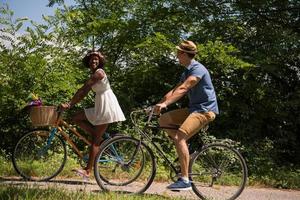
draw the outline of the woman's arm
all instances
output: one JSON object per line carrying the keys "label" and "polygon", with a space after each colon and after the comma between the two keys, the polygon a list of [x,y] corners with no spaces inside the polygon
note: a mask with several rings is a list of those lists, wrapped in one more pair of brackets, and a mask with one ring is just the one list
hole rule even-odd
{"label": "woman's arm", "polygon": [[80,102],[88,93],[91,89],[92,86],[98,81],[103,79],[105,75],[105,72],[102,70],[97,70],[85,83],[80,89],[78,89],[74,96],[73,96],[71,100],[68,104],[69,104],[69,108],[73,107],[76,103]]}

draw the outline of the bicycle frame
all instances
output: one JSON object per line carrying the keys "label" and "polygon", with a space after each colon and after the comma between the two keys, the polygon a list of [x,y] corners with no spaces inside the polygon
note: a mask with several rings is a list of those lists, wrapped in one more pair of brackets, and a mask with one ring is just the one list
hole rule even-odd
{"label": "bicycle frame", "polygon": [[76,128],[71,127],[71,125],[67,123],[67,122],[60,118],[62,112],[60,111],[59,110],[56,124],[56,126],[51,129],[49,137],[47,141],[47,146],[46,144],[45,149],[49,148],[50,145],[56,133],[61,134],[66,142],[70,145],[73,151],[78,155],[80,159],[83,159],[84,155],[83,154],[78,148],[74,142],[70,137],[69,134],[64,131],[63,128],[70,131],[78,138],[84,142],[85,144],[90,146],[91,144],[92,143],[88,140],[76,130]]}
{"label": "bicycle frame", "polygon": [[[135,130],[140,134],[140,137],[139,144],[132,157],[133,158],[134,158],[140,147],[142,141],[144,141],[144,139],[154,147],[154,148],[164,160],[165,161],[166,161],[169,166],[176,174],[179,173],[179,172],[171,161],[168,159],[163,150],[161,150],[159,146],[155,143],[149,135],[148,130],[153,129],[163,129],[178,130],[178,127],[169,127],[155,126],[151,126],[150,123],[154,115],[154,108],[151,108],[151,110],[149,114],[148,119],[145,126],[144,126],[142,131],[137,125],[135,121],[131,115],[131,119],[134,125]],[[139,110],[135,112],[139,112],[142,110]],[[134,113],[133,111],[132,113]]]}
{"label": "bicycle frame", "polygon": [[75,152],[82,160],[84,155],[82,153],[78,148],[74,142],[69,136],[62,128],[63,127],[70,131],[87,145],[90,146],[91,144],[92,143],[88,140],[75,129],[77,128],[70,127],[72,126],[63,120],[60,120],[58,128],[58,133],[60,133],[71,146],[74,152]]}
{"label": "bicycle frame", "polygon": [[[79,133],[76,129],[77,128],[72,127],[72,125],[63,120],[61,117],[63,111],[57,110],[58,114],[56,122],[54,127],[51,129],[49,137],[46,145],[41,153],[45,150],[46,151],[50,146],[55,134],[59,134],[62,135],[63,139],[70,145],[73,151],[77,154],[79,158],[85,161],[87,161],[88,158],[85,157],[85,155],[83,155],[82,151],[79,150],[77,146],[69,135],[69,134],[64,131],[64,129],[71,131],[75,136],[86,144],[86,145],[91,146],[92,143],[85,137]],[[106,135],[108,133],[104,133],[103,138],[104,140],[111,137]],[[116,152],[115,149],[114,152]]]}

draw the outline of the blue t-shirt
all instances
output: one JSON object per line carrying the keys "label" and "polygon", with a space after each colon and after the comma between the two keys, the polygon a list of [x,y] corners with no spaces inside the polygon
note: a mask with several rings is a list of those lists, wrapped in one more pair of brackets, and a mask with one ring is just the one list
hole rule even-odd
{"label": "blue t-shirt", "polygon": [[210,75],[208,71],[203,65],[198,62],[194,60],[192,60],[191,64],[186,68],[181,77],[181,81],[183,82],[190,76],[200,77],[200,81],[192,88],[188,91],[189,105],[189,109],[190,113],[195,112],[206,112],[211,111],[215,113],[215,114],[219,114],[219,112],[216,95],[215,92],[211,79]]}

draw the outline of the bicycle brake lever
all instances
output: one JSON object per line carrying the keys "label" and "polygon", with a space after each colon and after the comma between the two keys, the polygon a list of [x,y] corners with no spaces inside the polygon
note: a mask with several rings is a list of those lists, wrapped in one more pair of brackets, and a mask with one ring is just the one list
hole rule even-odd
{"label": "bicycle brake lever", "polygon": [[147,113],[145,114],[148,114],[155,108],[152,106],[150,106],[146,108],[143,110]]}

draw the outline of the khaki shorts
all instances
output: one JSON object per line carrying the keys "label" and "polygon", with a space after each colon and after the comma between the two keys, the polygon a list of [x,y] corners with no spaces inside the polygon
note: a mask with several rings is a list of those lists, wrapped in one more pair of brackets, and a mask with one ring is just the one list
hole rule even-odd
{"label": "khaki shorts", "polygon": [[[159,118],[159,122],[160,126],[166,127],[171,126],[180,126],[179,129],[182,132],[186,135],[186,138],[189,138],[195,134],[200,131],[201,127],[202,128],[210,122],[214,120],[216,116],[215,113],[211,112],[212,111],[206,112],[199,112],[189,113],[188,109],[186,108],[182,108],[184,109],[179,109],[175,110],[165,113]],[[167,132],[171,132],[173,131],[169,131]]]}

